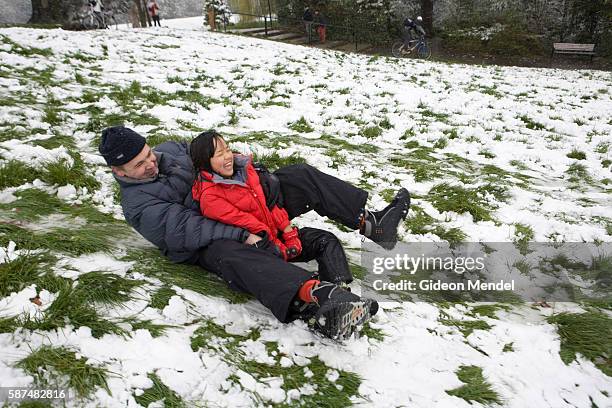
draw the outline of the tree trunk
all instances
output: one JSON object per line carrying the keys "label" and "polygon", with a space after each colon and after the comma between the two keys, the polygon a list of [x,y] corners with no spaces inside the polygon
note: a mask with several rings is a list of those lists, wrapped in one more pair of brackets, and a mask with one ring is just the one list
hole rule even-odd
{"label": "tree trunk", "polygon": [[433,32],[433,6],[434,0],[421,0],[421,10],[423,21],[423,27],[430,36]]}
{"label": "tree trunk", "polygon": [[31,0],[32,4],[32,16],[29,23],[34,23],[43,24],[54,23],[61,24],[66,27],[71,27],[78,23],[76,15],[83,5],[82,1],[68,0]]}
{"label": "tree trunk", "polygon": [[137,10],[140,23],[140,27],[145,27],[147,26],[146,21],[146,7],[144,7],[141,1],[142,0],[134,0],[134,4],[136,5]]}
{"label": "tree trunk", "polygon": [[132,4],[128,12],[128,15],[130,23],[131,23],[133,28],[137,28],[141,27],[141,24],[139,12],[138,3],[132,3]]}
{"label": "tree trunk", "polygon": [[150,28],[152,26],[152,22],[146,4],[147,6],[147,0],[142,0],[143,7],[144,13],[145,18],[143,22],[143,27],[147,27],[147,24]]}

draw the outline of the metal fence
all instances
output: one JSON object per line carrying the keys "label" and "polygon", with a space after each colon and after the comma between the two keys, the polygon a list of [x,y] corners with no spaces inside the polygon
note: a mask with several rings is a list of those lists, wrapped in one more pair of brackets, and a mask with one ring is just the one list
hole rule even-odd
{"label": "metal fence", "polygon": [[[318,23],[307,21],[290,17],[283,17],[282,20],[275,16],[270,13],[266,14],[259,14],[245,13],[237,11],[231,11],[232,15],[246,16],[255,18],[256,21],[263,22],[264,35],[267,37],[275,26],[280,27],[282,22],[282,26],[293,32],[301,32],[308,37],[307,45],[318,42],[318,37],[315,31]],[[357,30],[355,26],[349,26],[333,24],[325,24],[327,31],[332,34],[332,37],[337,40],[341,39],[355,45],[355,52],[358,48],[359,40],[365,40],[364,32]],[[228,23],[230,18],[224,14],[223,19],[223,32],[231,31],[231,27]]]}

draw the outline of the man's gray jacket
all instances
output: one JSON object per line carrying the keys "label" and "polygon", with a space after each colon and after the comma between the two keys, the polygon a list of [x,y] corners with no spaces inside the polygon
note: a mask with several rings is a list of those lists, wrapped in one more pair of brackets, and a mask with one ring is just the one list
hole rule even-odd
{"label": "man's gray jacket", "polygon": [[229,239],[243,242],[248,236],[248,231],[204,218],[201,214],[198,203],[193,200],[191,192],[194,175],[194,171],[188,149],[188,144],[184,142],[165,142],[154,149],[158,162],[159,172],[157,177],[146,180],[139,180],[115,176],[121,188],[121,203],[126,221],[144,237],[160,249],[164,255],[174,262],[184,262],[195,263],[198,250],[209,245],[213,240]]}

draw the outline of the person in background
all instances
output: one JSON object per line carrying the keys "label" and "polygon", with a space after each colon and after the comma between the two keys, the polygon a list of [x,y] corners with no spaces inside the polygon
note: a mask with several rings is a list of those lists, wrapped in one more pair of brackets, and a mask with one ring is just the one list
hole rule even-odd
{"label": "person in background", "polygon": [[88,2],[91,9],[98,23],[99,28],[107,28],[104,20],[103,9],[104,11],[104,6],[102,2],[102,0],[89,0]]}
{"label": "person in background", "polygon": [[425,37],[426,33],[422,26],[423,20],[421,16],[417,16],[415,20],[406,17],[403,23],[403,28],[402,32],[403,38],[403,44],[400,48],[400,51],[407,53],[410,53],[411,44],[410,43],[420,37]]}
{"label": "person in background", "polygon": [[326,39],[326,33],[327,19],[320,10],[316,9],[314,15],[314,25],[316,28],[317,33],[319,37],[320,43],[325,43]]}
{"label": "person in background", "polygon": [[149,0],[147,4],[147,9],[150,16],[153,22],[154,26],[158,26],[161,27],[160,19],[159,14],[159,6],[156,0]]}
{"label": "person in background", "polygon": [[303,16],[303,21],[305,25],[306,34],[310,37],[311,35],[311,31],[313,19],[313,14],[311,9],[308,5],[305,9]]}

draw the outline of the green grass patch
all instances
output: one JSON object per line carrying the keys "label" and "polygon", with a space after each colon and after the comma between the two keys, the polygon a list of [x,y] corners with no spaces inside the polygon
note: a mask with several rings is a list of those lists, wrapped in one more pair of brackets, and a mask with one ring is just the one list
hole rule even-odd
{"label": "green grass patch", "polygon": [[447,183],[442,183],[431,188],[427,196],[434,207],[440,212],[451,211],[455,212],[459,214],[467,213],[471,214],[475,222],[492,220],[491,210],[480,196],[477,190],[464,188],[456,185],[451,185]]}
{"label": "green grass patch", "polygon": [[612,143],[608,142],[603,142],[598,143],[594,150],[596,153],[605,154],[609,151],[610,146]]}
{"label": "green grass patch", "polygon": [[76,229],[62,228],[53,228],[47,232],[34,232],[16,225],[10,224],[0,224],[0,245],[6,246],[11,240],[15,242],[18,248],[35,250],[41,249],[64,253],[75,256],[79,256],[85,254],[99,252],[110,252],[115,246],[116,239],[120,237],[126,237],[126,226],[119,224],[87,224]]}
{"label": "green grass patch", "polygon": [[427,107],[422,105],[418,107],[423,109],[419,112],[423,118],[428,117],[440,122],[444,122],[443,123],[447,122],[450,115],[445,113],[438,113],[433,111]]}
{"label": "green grass patch", "polygon": [[383,133],[383,129],[381,127],[377,126],[367,126],[369,127],[362,128],[359,132],[360,135],[369,139],[373,139],[379,136]]}
{"label": "green grass patch", "polygon": [[457,128],[452,128],[450,129],[445,129],[441,132],[449,139],[447,140],[451,140],[458,139],[459,137]]}
{"label": "green grass patch", "polygon": [[87,292],[88,287],[73,287],[73,282],[68,279],[60,279],[60,282],[57,295],[52,304],[41,314],[34,317],[24,316],[23,321],[23,325],[24,329],[49,331],[64,328],[68,323],[75,329],[82,327],[88,327],[91,331],[93,338],[99,338],[106,334],[126,335],[128,333],[116,323],[102,317],[95,308],[92,303],[92,295]]}
{"label": "green grass patch", "polygon": [[416,182],[429,181],[436,178],[440,178],[448,174],[438,159],[432,155],[434,149],[429,147],[419,146],[406,155],[389,157],[389,160],[393,165],[410,170]]}
{"label": "green grass patch", "polygon": [[470,311],[466,315],[472,317],[483,316],[495,319],[497,319],[496,312],[499,310],[503,310],[507,311],[510,310],[510,306],[501,304],[484,304],[482,305],[473,306]]}
{"label": "green grass patch", "polygon": [[532,228],[528,225],[523,224],[519,223],[514,223],[515,231],[515,240],[514,238],[515,245],[519,250],[522,255],[526,255],[528,248],[529,243],[533,241],[535,234]]}
{"label": "green grass patch", "polygon": [[[492,327],[484,321],[480,320],[460,320],[444,317],[439,320],[443,325],[455,327],[462,333],[464,337],[468,337],[475,330],[487,330]],[[442,315],[445,316],[446,314],[441,312]]]}
{"label": "green grass patch", "polygon": [[0,142],[15,139],[22,141],[28,139],[34,135],[41,134],[46,134],[48,130],[40,128],[31,128],[23,126],[8,122],[3,122],[5,123],[0,123]]}
{"label": "green grass patch", "polygon": [[575,184],[592,183],[592,178],[589,173],[585,165],[575,162],[568,166],[568,168],[565,173],[569,176],[568,181]]}
{"label": "green grass patch", "polygon": [[71,183],[75,188],[85,187],[91,192],[100,188],[100,183],[92,176],[90,171],[77,153],[72,153],[74,163],[71,165],[64,159],[46,164],[45,168],[40,177],[42,181],[52,185],[63,186]]}
{"label": "green grass patch", "polygon": [[53,51],[49,48],[43,48],[29,47],[21,45],[10,39],[8,36],[0,34],[0,39],[2,42],[11,46],[9,53],[20,55],[25,57],[40,56],[49,58],[53,55]]}
{"label": "green grass patch", "polygon": [[479,155],[483,156],[483,157],[491,159],[496,157],[496,155],[489,150],[487,149],[481,149],[478,154]]}
{"label": "green grass patch", "polygon": [[357,145],[340,138],[337,138],[328,134],[322,134],[319,140],[327,142],[331,146],[335,148],[351,151],[358,152],[365,154],[371,154],[378,153],[380,149],[376,145],[367,143]]}
{"label": "green grass patch", "polygon": [[525,125],[526,128],[533,130],[542,130],[547,128],[542,124],[530,118],[529,116],[525,115],[521,115],[519,118]]}
{"label": "green grass patch", "polygon": [[436,225],[431,232],[436,235],[441,239],[446,241],[453,247],[462,242],[464,242],[467,236],[460,228],[455,227],[449,228],[445,228],[440,225]]}
{"label": "green grass patch", "polygon": [[17,187],[26,183],[30,183],[36,179],[40,178],[41,172],[30,166],[18,160],[10,160],[0,164],[0,189],[4,189],[10,187]]}
{"label": "green grass patch", "polygon": [[293,130],[299,133],[310,133],[314,131],[314,129],[303,116],[297,121],[289,124],[288,127]]}
{"label": "green grass patch", "polygon": [[3,317],[1,318],[0,319],[0,333],[13,333],[17,328],[21,327],[21,324],[18,318],[14,317],[9,317],[7,318]]}
{"label": "green grass patch", "polygon": [[[299,403],[304,406],[348,407],[352,405],[351,397],[357,395],[361,380],[358,375],[347,371],[338,370],[338,379],[333,383],[326,377],[330,368],[316,357],[310,358],[310,363],[305,367],[294,364],[288,367],[282,367],[279,362],[283,355],[279,351],[277,342],[264,342],[269,357],[275,360],[273,364],[264,363],[248,360],[239,346],[243,342],[249,340],[258,340],[260,336],[259,331],[255,330],[244,336],[228,334],[223,327],[211,321],[207,321],[194,332],[191,341],[192,350],[196,351],[202,347],[222,354],[224,360],[231,365],[252,375],[256,380],[261,381],[271,377],[283,378],[282,390],[298,389],[313,382],[318,392],[312,395],[301,395]],[[306,368],[314,375],[306,377]]]}
{"label": "green grass patch", "polygon": [[445,391],[449,394],[463,399],[469,402],[474,401],[479,403],[488,405],[493,403],[497,404],[501,404],[500,396],[492,389],[492,387],[485,379],[482,372],[482,368],[475,366],[460,366],[456,372],[458,379],[466,384],[456,389]]}
{"label": "green grass patch", "polygon": [[160,309],[161,310],[168,306],[170,298],[176,295],[176,291],[171,288],[167,286],[163,286],[158,289],[152,294],[151,299],[149,305],[154,308]]}
{"label": "green grass patch", "polygon": [[569,159],[570,158],[578,160],[586,160],[586,154],[583,152],[579,150],[575,149],[574,148],[571,152],[566,155]]}
{"label": "green grass patch", "polygon": [[46,287],[44,277],[46,273],[50,273],[51,268],[57,260],[46,252],[37,253],[27,252],[12,260],[0,263],[0,298],[5,297],[14,292],[19,292],[28,286],[34,283],[39,287],[44,287],[51,291],[54,287]]}
{"label": "green grass patch", "polygon": [[361,329],[360,335],[364,335],[371,339],[373,339],[379,341],[383,341],[385,337],[385,336],[384,332],[380,329],[375,328],[371,327],[370,322],[368,322],[363,325],[362,331]]}
{"label": "green grass patch", "polygon": [[433,148],[438,149],[443,149],[447,147],[448,143],[448,139],[447,139],[444,137],[437,139],[433,146]]}
{"label": "green grass patch", "polygon": [[31,141],[33,145],[40,146],[49,150],[61,147],[62,146],[70,150],[76,150],[76,147],[74,138],[70,136],[61,134],[56,134],[50,138]]}
{"label": "green grass patch", "polygon": [[163,403],[163,406],[167,408],[174,408],[187,407],[187,406],[178,394],[165,385],[157,375],[153,373],[149,373],[148,378],[153,382],[153,386],[145,390],[140,396],[134,395],[136,402],[144,407],[148,407],[151,404],[159,401]]}
{"label": "green grass patch", "polygon": [[76,51],[76,52],[68,54],[67,57],[73,59],[86,63],[96,62],[101,58],[98,56],[93,55],[84,53],[80,51]]}
{"label": "green grass patch", "polygon": [[275,170],[279,168],[291,165],[298,164],[302,164],[306,163],[306,159],[302,157],[299,153],[294,153],[288,156],[281,156],[276,152],[272,152],[271,154],[258,156],[259,155],[253,155],[254,162],[258,162],[263,164],[271,171]]}
{"label": "green grass patch", "polygon": [[129,318],[125,319],[121,319],[123,323],[127,323],[131,325],[133,331],[141,329],[148,330],[152,337],[159,337],[165,334],[167,329],[176,327],[176,326],[161,324],[156,324],[149,320],[140,320],[133,318]]}
{"label": "green grass patch", "polygon": [[146,137],[148,145],[154,147],[159,145],[165,142],[171,141],[180,142],[189,142],[189,140],[181,136],[163,131],[164,130],[153,130]]}
{"label": "green grass patch", "polygon": [[38,189],[33,188],[19,191],[13,194],[18,198],[16,200],[6,204],[0,204],[0,215],[14,220],[31,221],[36,221],[45,216],[52,214],[57,213],[72,217],[79,217],[85,219],[88,223],[107,224],[107,223],[125,226],[127,233],[127,227],[124,222],[116,220],[110,215],[102,213],[90,203],[76,204],[72,205],[64,202],[55,196]]}
{"label": "green grass patch", "polygon": [[502,350],[502,352],[511,352],[515,351],[513,347],[513,342],[505,344]]}
{"label": "green grass patch", "polygon": [[357,126],[362,126],[366,124],[366,122],[359,118],[353,115],[347,115],[340,117],[337,119],[342,119],[346,121],[354,124]]}
{"label": "green grass patch", "polygon": [[49,98],[45,106],[43,111],[44,115],[43,114],[42,120],[52,126],[57,126],[61,125],[64,119],[60,113],[60,109],[57,107],[60,106],[58,101],[52,98]]}
{"label": "green grass patch", "polygon": [[132,271],[137,272],[159,279],[168,287],[175,285],[184,289],[188,289],[204,295],[224,298],[233,303],[242,303],[251,298],[249,295],[233,291],[220,278],[198,266],[172,263],[167,259],[161,255],[157,249],[152,248],[150,249],[128,250],[128,254],[121,260],[128,261],[135,261]]}
{"label": "green grass patch", "polygon": [[41,387],[54,386],[58,387],[66,385],[75,391],[81,397],[86,397],[99,388],[106,390],[109,395],[111,393],[107,383],[107,379],[110,373],[105,367],[97,367],[87,364],[87,358],[83,357],[77,358],[75,351],[64,347],[60,347],[42,346],[25,358],[19,361],[16,366],[34,377],[37,384]]}
{"label": "green grass patch", "polygon": [[547,319],[548,322],[557,326],[557,330],[561,341],[560,352],[560,356],[564,363],[568,364],[576,359],[577,354],[580,354],[592,362],[604,373],[609,376],[612,376],[612,319],[607,315],[598,311],[589,311],[585,313],[562,313],[551,316]]}
{"label": "green grass patch", "polygon": [[106,273],[98,271],[92,271],[79,276],[77,288],[82,295],[84,302],[91,303],[97,302],[115,306],[122,304],[132,299],[129,292],[141,286],[146,282],[139,280],[127,279],[112,273]]}

